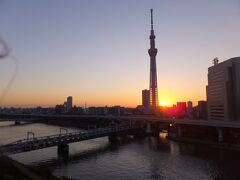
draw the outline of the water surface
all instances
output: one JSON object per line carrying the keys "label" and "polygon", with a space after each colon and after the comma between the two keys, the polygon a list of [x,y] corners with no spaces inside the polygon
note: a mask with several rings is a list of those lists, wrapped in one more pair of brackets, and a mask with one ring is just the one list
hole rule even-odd
{"label": "water surface", "polygon": [[[236,151],[227,151],[209,148],[206,146],[199,145],[183,144],[167,140],[163,134],[159,137],[148,137],[139,139],[135,138],[130,138],[114,143],[109,143],[107,137],[84,141],[77,143],[70,144],[70,148],[69,157],[58,157],[57,151],[57,147],[53,147],[20,154],[12,155],[11,157],[25,164],[49,168],[53,174],[57,176],[64,176],[75,179],[98,179],[102,180],[109,179],[166,179],[179,180],[191,179],[196,180],[209,179],[240,179],[239,171],[240,153]],[[0,144],[3,144],[14,141],[20,138],[26,138],[26,131],[32,131],[38,136],[49,135],[59,133],[61,127],[41,124],[28,124],[17,126],[8,126],[0,127]],[[67,128],[71,131],[75,131],[78,129],[71,129]]]}

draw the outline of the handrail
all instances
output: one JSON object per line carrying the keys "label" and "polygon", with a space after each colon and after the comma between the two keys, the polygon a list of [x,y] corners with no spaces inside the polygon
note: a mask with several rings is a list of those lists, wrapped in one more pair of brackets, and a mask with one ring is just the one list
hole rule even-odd
{"label": "handrail", "polygon": [[[65,140],[69,140],[69,138],[73,139],[82,138],[86,137],[99,135],[109,133],[113,133],[128,130],[133,129],[140,128],[143,126],[140,124],[135,124],[131,123],[131,125],[123,125],[113,126],[102,128],[91,129],[87,131],[83,132],[83,131],[66,132],[65,134],[61,134],[61,130],[60,129],[60,134],[51,135],[39,137],[35,137],[33,132],[28,132],[28,134],[27,139],[21,139],[11,143],[4,145],[6,146],[1,146],[4,147],[8,148],[12,147],[13,149],[19,147],[17,146],[23,147],[30,146],[28,145],[33,145],[37,146],[40,144],[44,144],[53,142],[55,143],[59,143],[59,141]],[[29,138],[29,135],[32,135],[32,138]]]}

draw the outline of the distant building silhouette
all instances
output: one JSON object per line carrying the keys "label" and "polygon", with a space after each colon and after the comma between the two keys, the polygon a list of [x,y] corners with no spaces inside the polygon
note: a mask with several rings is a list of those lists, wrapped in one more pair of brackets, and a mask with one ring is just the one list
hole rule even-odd
{"label": "distant building silhouette", "polygon": [[142,90],[142,106],[139,106],[138,109],[139,110],[144,114],[151,114],[152,112],[151,113],[150,102],[150,91],[146,89],[144,90]]}
{"label": "distant building silhouette", "polygon": [[58,114],[70,113],[73,111],[71,111],[73,107],[73,100],[72,96],[68,96],[66,101],[62,104],[60,105],[56,105],[55,108],[55,112]]}
{"label": "distant building silhouette", "polygon": [[79,107],[75,106],[71,108],[68,113],[71,114],[80,115],[84,114],[83,108],[81,107]]}
{"label": "distant building silhouette", "polygon": [[156,109],[158,106],[158,95],[157,78],[156,60],[157,51],[158,51],[155,47],[155,38],[153,26],[153,9],[151,9],[151,33],[149,37],[150,41],[150,49],[148,51],[150,58],[150,103],[151,107]]}
{"label": "distant building silhouette", "polygon": [[71,111],[70,110],[73,106],[73,100],[72,96],[68,96],[67,98],[66,105],[67,111]]}
{"label": "distant building silhouette", "polygon": [[88,114],[91,115],[112,115],[117,116],[124,115],[125,111],[125,108],[123,107],[118,106],[106,107],[108,106],[102,107],[97,107],[91,106],[93,107],[89,107],[88,110]]}
{"label": "distant building silhouette", "polygon": [[218,59],[214,58],[214,65],[208,68],[208,84],[206,88],[207,92],[208,112],[208,116],[209,120],[235,121],[236,120],[240,121],[240,57],[235,57],[220,63],[218,63]]}
{"label": "distant building silhouette", "polygon": [[57,114],[61,114],[66,113],[66,111],[64,105],[56,105],[55,108],[55,113]]}
{"label": "distant building silhouette", "polygon": [[89,107],[88,110],[88,114],[91,115],[106,115],[108,112],[106,107]]}
{"label": "distant building silhouette", "polygon": [[176,117],[179,118],[185,118],[187,114],[187,109],[186,102],[177,102],[176,111]]}
{"label": "distant building silhouette", "polygon": [[193,119],[193,113],[194,109],[193,111],[193,105],[192,101],[188,101],[187,104],[187,114],[189,119]]}
{"label": "distant building silhouette", "polygon": [[197,112],[197,117],[200,119],[207,119],[207,102],[205,101],[198,101]]}
{"label": "distant building silhouette", "polygon": [[146,89],[144,90],[142,90],[142,106],[146,108],[149,108],[150,106],[150,91]]}

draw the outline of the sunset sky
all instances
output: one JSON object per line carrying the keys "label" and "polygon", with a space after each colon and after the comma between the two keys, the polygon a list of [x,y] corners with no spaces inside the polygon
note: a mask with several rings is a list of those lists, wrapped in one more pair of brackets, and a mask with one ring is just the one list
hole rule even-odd
{"label": "sunset sky", "polygon": [[[156,38],[156,45],[158,49],[157,62],[159,101],[165,100],[170,105],[178,101],[190,101],[206,100],[207,68],[212,65],[212,59],[218,57],[221,61],[240,55],[240,0],[234,0],[131,0],[70,0],[43,0],[39,1],[27,0],[0,0],[0,39],[4,39],[7,43],[11,50],[10,55],[16,57],[19,63],[19,70],[13,85],[2,102],[2,106],[51,106],[62,103],[69,95],[73,96],[74,104],[81,106],[87,101],[88,106],[115,105],[134,107],[141,104],[141,89],[149,89],[149,74],[150,62],[148,53],[150,28],[150,8],[154,8],[154,26]],[[13,60],[9,57],[0,61],[0,93],[2,93],[14,70]]]}

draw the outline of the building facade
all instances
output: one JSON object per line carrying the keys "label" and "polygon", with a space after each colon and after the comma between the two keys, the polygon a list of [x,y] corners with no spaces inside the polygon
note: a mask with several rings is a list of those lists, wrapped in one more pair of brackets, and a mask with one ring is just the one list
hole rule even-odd
{"label": "building facade", "polygon": [[67,111],[69,111],[73,106],[73,100],[72,96],[68,96],[67,98],[66,105]]}
{"label": "building facade", "polygon": [[207,102],[205,101],[198,101],[197,112],[197,117],[200,119],[205,119],[203,120],[207,119],[207,115],[208,117],[207,112]]}
{"label": "building facade", "polygon": [[186,117],[187,113],[187,107],[186,102],[177,102],[176,111],[176,117],[182,119]]}
{"label": "building facade", "polygon": [[188,101],[187,104],[187,115],[189,119],[193,119],[193,105],[192,101]]}
{"label": "building facade", "polygon": [[142,90],[142,106],[145,107],[145,108],[150,106],[150,91],[146,89],[144,90]]}
{"label": "building facade", "polygon": [[234,121],[240,121],[240,57],[235,57],[220,63],[215,61],[213,66],[208,68],[208,84],[206,88],[207,93],[208,113],[208,119],[211,120]]}

